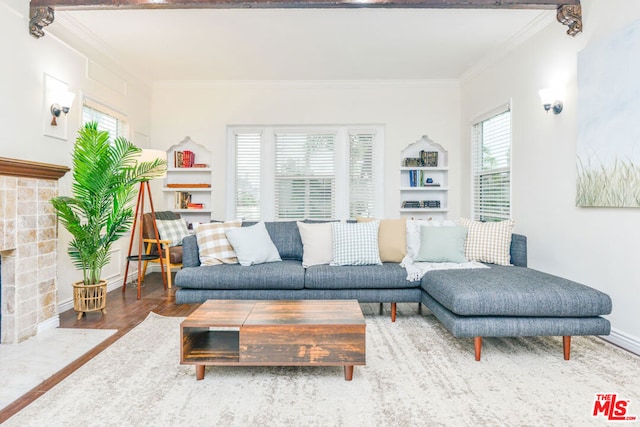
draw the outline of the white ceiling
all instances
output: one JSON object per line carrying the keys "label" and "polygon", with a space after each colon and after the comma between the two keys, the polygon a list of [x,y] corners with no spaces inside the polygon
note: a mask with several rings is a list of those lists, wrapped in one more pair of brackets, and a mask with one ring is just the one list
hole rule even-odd
{"label": "white ceiling", "polygon": [[514,44],[542,22],[548,23],[553,12],[536,10],[384,9],[243,9],[223,10],[206,9],[202,10],[130,10],[57,12],[53,26],[73,27],[75,36],[86,34],[85,39],[126,67],[129,72],[149,83],[161,80],[328,80],[445,79],[457,78],[489,56]]}

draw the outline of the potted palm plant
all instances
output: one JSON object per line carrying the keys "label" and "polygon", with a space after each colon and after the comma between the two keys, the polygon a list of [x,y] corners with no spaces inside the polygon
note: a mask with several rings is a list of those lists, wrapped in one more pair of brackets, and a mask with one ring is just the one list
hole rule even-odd
{"label": "potted palm plant", "polygon": [[90,122],[79,130],[72,155],[73,171],[72,196],[60,196],[51,200],[60,221],[72,237],[68,249],[68,253],[75,267],[83,272],[83,280],[74,284],[74,309],[79,312],[78,319],[86,312],[100,310],[105,314],[107,282],[101,279],[101,271],[110,261],[110,249],[112,244],[128,232],[132,225],[134,213],[131,202],[137,191],[136,185],[143,181],[152,179],[163,174],[166,168],[166,161],[159,159],[149,162],[140,162],[136,160],[142,150],[124,138],[119,137],[110,142],[108,132],[98,130],[96,122]]}

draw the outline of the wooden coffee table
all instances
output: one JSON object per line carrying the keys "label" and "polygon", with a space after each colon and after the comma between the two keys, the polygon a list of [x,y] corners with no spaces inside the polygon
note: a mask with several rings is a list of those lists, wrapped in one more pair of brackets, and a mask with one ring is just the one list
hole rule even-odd
{"label": "wooden coffee table", "polygon": [[256,366],[344,366],[345,380],[351,381],[355,365],[365,365],[365,321],[357,300],[248,301],[244,300],[209,300],[204,303],[181,323],[181,364],[195,364],[197,380],[204,379],[205,365]]}

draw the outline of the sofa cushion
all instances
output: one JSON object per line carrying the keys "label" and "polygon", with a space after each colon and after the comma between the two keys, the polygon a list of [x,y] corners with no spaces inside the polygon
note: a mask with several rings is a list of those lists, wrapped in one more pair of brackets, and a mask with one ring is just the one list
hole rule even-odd
{"label": "sofa cushion", "polygon": [[528,268],[491,265],[489,269],[452,270],[429,271],[422,279],[422,288],[433,298],[446,308],[458,315],[471,316],[541,316],[564,317],[587,317],[603,315],[611,312],[612,304],[609,296],[590,287],[559,277]]}
{"label": "sofa cushion", "polygon": [[[382,262],[401,262],[405,256],[407,247],[406,236],[406,218],[400,219],[381,219],[378,234],[379,254]],[[357,222],[371,222],[376,218],[356,217]]]}
{"label": "sofa cushion", "polygon": [[357,265],[377,265],[381,264],[379,253],[378,238],[379,221],[375,220],[370,222],[362,223],[342,223],[336,222],[332,223],[333,258],[330,265],[334,266]]}
{"label": "sofa cushion", "polygon": [[239,264],[243,266],[255,265],[270,262],[280,262],[281,258],[266,229],[264,222],[259,222],[253,226],[234,228],[226,231],[226,236],[236,253]]}
{"label": "sofa cushion", "polygon": [[[302,241],[295,221],[273,221],[269,222],[265,222],[265,226],[270,236],[280,255],[281,259],[302,260],[303,250]],[[257,223],[256,221],[247,221],[242,224],[243,227],[253,225]]]}
{"label": "sofa cushion", "polygon": [[331,223],[313,223],[297,222],[303,246],[302,266],[306,268],[313,265],[328,264],[333,260],[332,228]]}
{"label": "sofa cushion", "polygon": [[420,286],[420,281],[411,282],[406,280],[406,270],[396,263],[385,263],[380,265],[358,266],[340,266],[318,265],[307,268],[305,278],[305,288],[310,289],[385,289],[414,288]]}
{"label": "sofa cushion", "polygon": [[175,281],[176,285],[183,288],[198,289],[213,289],[220,290],[225,289],[252,290],[271,289],[302,289],[304,285],[304,269],[299,261],[285,260],[277,263],[268,263],[244,267],[238,264],[232,265],[227,264],[223,265],[192,267],[181,269],[176,276]]}
{"label": "sofa cushion", "polygon": [[240,227],[242,222],[241,220],[235,220],[222,223],[204,223],[196,225],[196,235],[199,252],[200,261],[202,265],[235,264],[237,260],[236,254],[226,237],[226,231],[230,229]]}
{"label": "sofa cushion", "polygon": [[465,263],[467,260],[464,255],[464,249],[467,229],[463,227],[435,227],[421,226],[421,240],[420,249],[414,260],[420,262],[430,262],[441,263],[445,262],[458,263]]}
{"label": "sofa cushion", "polygon": [[514,222],[512,219],[496,222],[483,222],[470,220],[462,217],[459,221],[460,225],[468,228],[468,232],[465,247],[465,257],[470,261],[474,261],[504,265],[510,265],[510,247],[512,239],[512,233]]}

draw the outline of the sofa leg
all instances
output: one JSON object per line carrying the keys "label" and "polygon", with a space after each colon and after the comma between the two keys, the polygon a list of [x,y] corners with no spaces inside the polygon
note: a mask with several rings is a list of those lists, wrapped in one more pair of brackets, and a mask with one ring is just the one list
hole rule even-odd
{"label": "sofa leg", "polygon": [[422,314],[422,303],[418,303],[418,313],[421,314]]}
{"label": "sofa leg", "polygon": [[397,305],[395,302],[392,302],[391,305],[391,318],[392,322],[394,322],[396,321]]}
{"label": "sofa leg", "polygon": [[570,352],[571,340],[571,336],[563,336],[563,344],[564,360],[570,360]]}
{"label": "sofa leg", "polygon": [[379,314],[382,315],[383,313],[383,303],[380,303],[379,306]]}
{"label": "sofa leg", "polygon": [[480,361],[481,359],[482,338],[483,337],[474,337],[475,358],[476,361]]}

